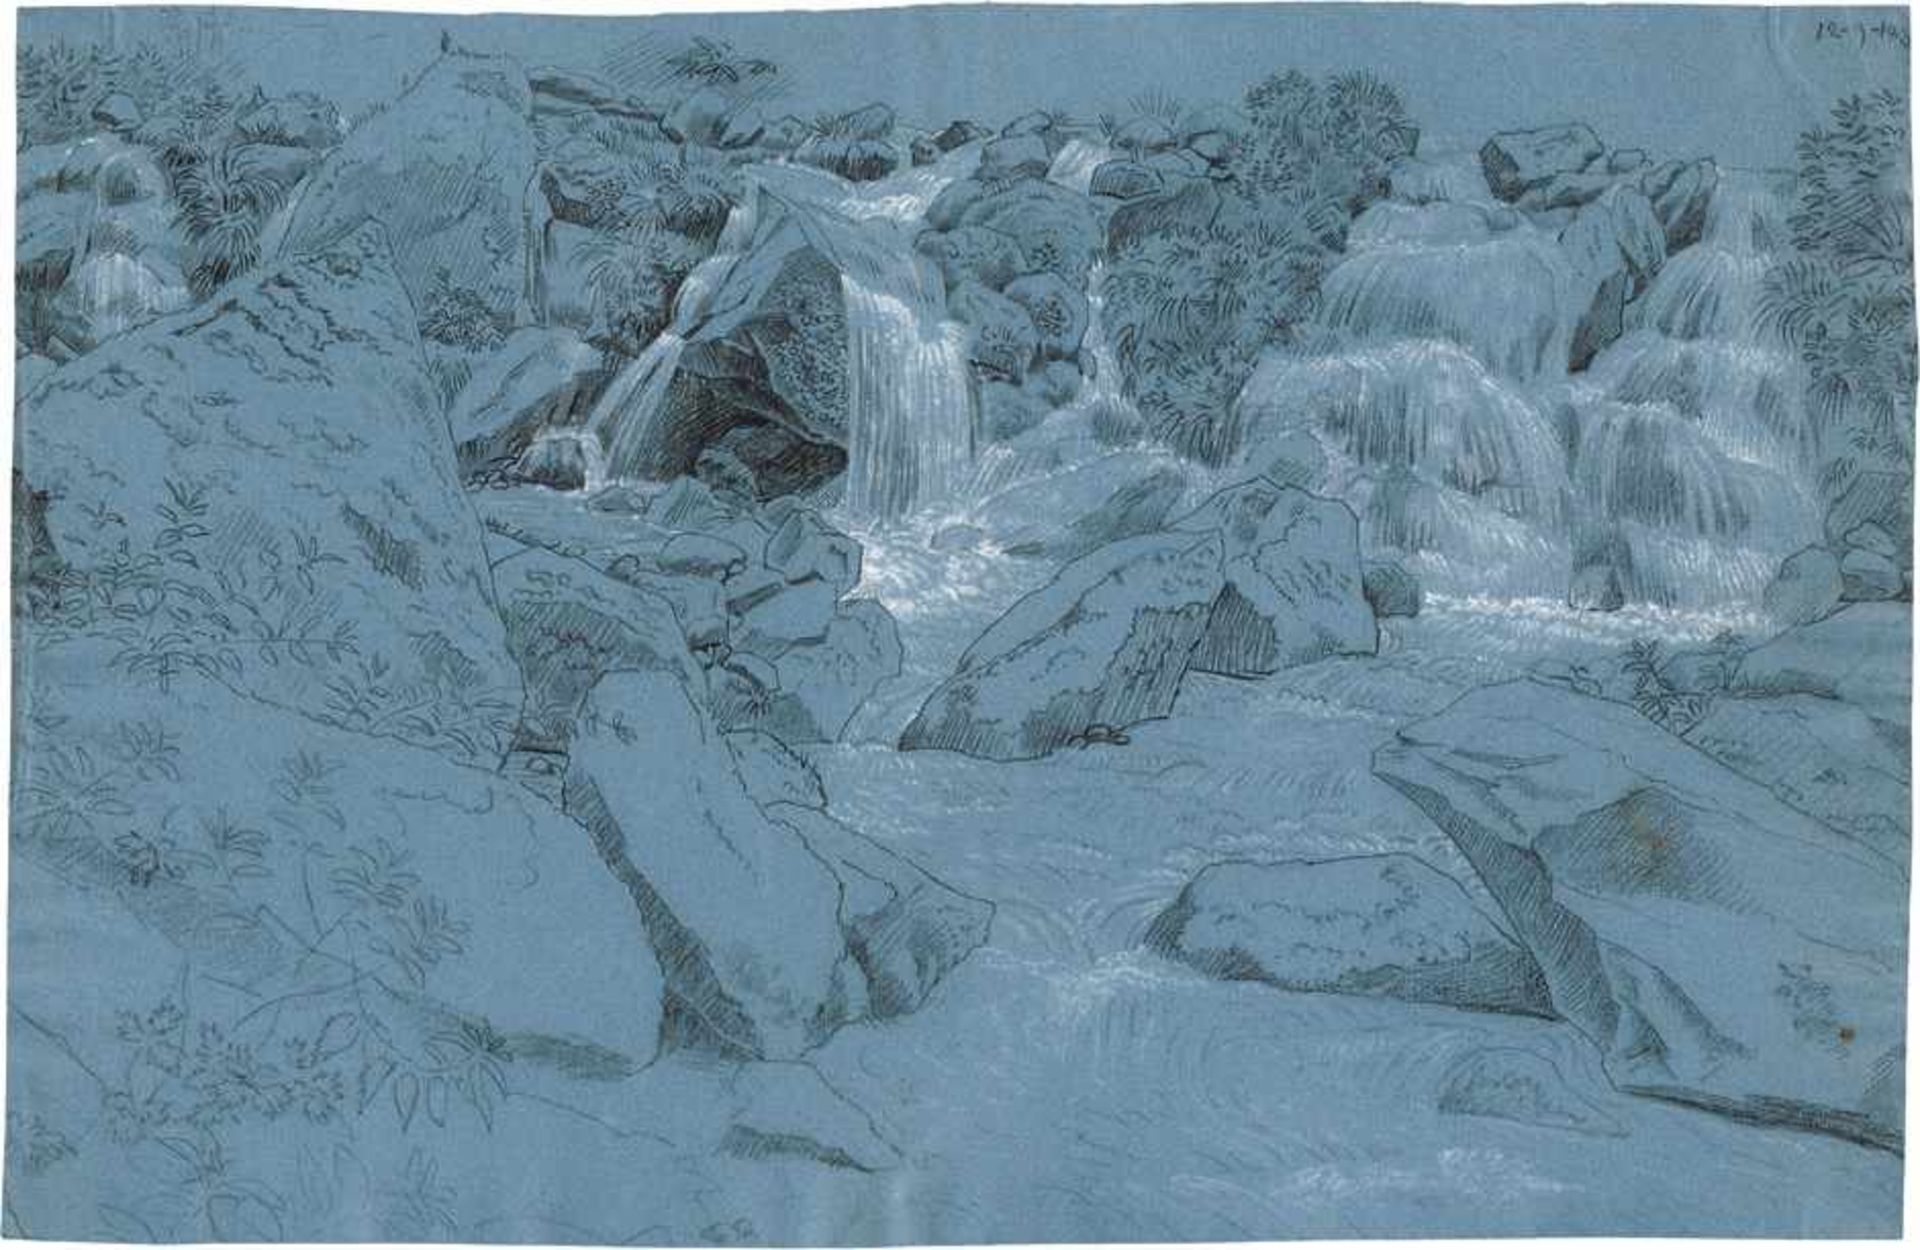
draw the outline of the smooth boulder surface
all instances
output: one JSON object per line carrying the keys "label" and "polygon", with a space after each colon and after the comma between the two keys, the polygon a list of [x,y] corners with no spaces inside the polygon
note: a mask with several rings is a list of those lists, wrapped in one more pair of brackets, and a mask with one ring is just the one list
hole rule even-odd
{"label": "smooth boulder surface", "polygon": [[1687,740],[1747,777],[1763,785],[1787,803],[1855,837],[1903,864],[1909,856],[1910,767],[1907,738],[1845,703],[1808,694],[1789,694],[1772,697],[1715,699],[1705,716],[1685,730]]}
{"label": "smooth boulder surface", "polygon": [[1901,1140],[1899,1096],[1887,1086],[1903,1044],[1905,878],[1902,866],[1793,808],[1625,706],[1542,683],[1519,681],[1473,690],[1443,712],[1405,727],[1374,758],[1374,772],[1413,801],[1464,853],[1545,975],[1554,1008],[1602,1049],[1611,1078],[1622,1088],[1768,1124],[1820,1131],[1894,1149]]}
{"label": "smooth boulder surface", "polygon": [[1167,715],[1187,671],[1244,677],[1263,675],[1335,655],[1373,653],[1379,632],[1362,590],[1356,519],[1345,505],[1256,478],[1221,491],[1163,531],[1111,542],[1067,564],[1048,585],[1020,600],[967,649],[955,674],[934,691],[901,738],[902,749],[950,749],[994,759],[1036,758],[1070,743],[1113,742],[1126,726]]}
{"label": "smooth boulder surface", "polygon": [[1459,884],[1415,856],[1394,854],[1317,861],[1229,862],[1205,867],[1151,926],[1147,943],[1162,953],[1219,979],[1256,981],[1291,990],[1369,995],[1492,1011],[1551,1015],[1546,986],[1532,958],[1474,904]]}
{"label": "smooth boulder surface", "polygon": [[1173,527],[1186,533],[1219,533],[1223,543],[1226,587],[1191,661],[1195,670],[1231,676],[1257,676],[1336,655],[1372,654],[1378,645],[1378,629],[1363,590],[1357,519],[1345,504],[1257,479],[1221,491]]}
{"label": "smooth boulder surface", "polygon": [[697,697],[670,671],[614,671],[599,680],[582,704],[568,759],[563,802],[632,899],[667,981],[665,1038],[673,1045],[760,1059],[796,1058],[850,1021],[898,1015],[918,1008],[940,979],[985,940],[992,906],[954,891],[904,859],[815,809],[809,789],[785,759],[755,763],[751,793],[738,761],[748,745],[718,731]]}
{"label": "smooth boulder surface", "polygon": [[1843,582],[1840,560],[1826,547],[1810,546],[1787,557],[1763,593],[1763,605],[1768,614],[1789,625],[1804,625],[1830,615],[1842,602]]}
{"label": "smooth boulder surface", "polygon": [[537,160],[531,120],[532,95],[524,69],[511,58],[448,52],[383,112],[355,129],[316,174],[294,210],[282,254],[297,255],[325,249],[372,221],[385,230],[404,284],[416,307],[424,310],[440,286],[473,293],[499,324],[509,325],[527,308],[526,201]]}
{"label": "smooth boulder surface", "polygon": [[1910,725],[1912,613],[1909,603],[1852,604],[1818,621],[1785,632],[1745,654],[1734,682],[1738,692],[1750,694],[1811,694],[1853,705],[1875,719],[1903,727]]}

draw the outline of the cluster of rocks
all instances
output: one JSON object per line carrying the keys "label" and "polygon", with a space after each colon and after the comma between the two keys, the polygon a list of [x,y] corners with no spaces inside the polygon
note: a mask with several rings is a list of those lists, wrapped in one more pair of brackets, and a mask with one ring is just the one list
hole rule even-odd
{"label": "cluster of rocks", "polygon": [[1211,866],[1201,871],[1150,927],[1148,946],[1207,975],[1297,991],[1366,995],[1567,1020],[1597,1047],[1615,1087],[1767,1124],[1810,1129],[1897,1150],[1901,1140],[1901,995],[1908,831],[1910,610],[1899,604],[1858,604],[1753,648],[1681,648],[1654,663],[1544,667],[1533,678],[1473,690],[1443,712],[1405,727],[1374,756],[1374,772],[1426,813],[1459,851],[1460,880],[1404,854]]}
{"label": "cluster of rocks", "polygon": [[1847,603],[1912,599],[1912,478],[1909,474],[1871,470],[1859,473],[1847,489],[1829,507],[1824,526],[1825,542],[1802,549],[1785,559],[1764,593],[1763,602],[1770,615],[1789,625],[1807,624],[1827,617]]}
{"label": "cluster of rocks", "polygon": [[1622,333],[1627,306],[1644,292],[1669,256],[1699,241],[1719,176],[1711,159],[1654,163],[1641,149],[1607,149],[1588,126],[1572,124],[1494,134],[1480,149],[1480,163],[1488,186],[1497,198],[1527,213],[1536,224],[1558,229],[1560,245],[1570,253],[1585,284],[1581,313],[1569,344],[1568,369],[1579,372]]}
{"label": "cluster of rocks", "polygon": [[[972,175],[949,184],[928,206],[925,231],[915,241],[916,250],[940,267],[951,317],[969,328],[968,359],[977,380],[981,427],[988,437],[1005,440],[1033,427],[1050,411],[1072,399],[1095,366],[1082,347],[1089,323],[1088,278],[1103,244],[1103,214],[1096,201],[1047,179],[1053,162],[1070,140],[1049,114],[1033,113],[1015,119],[981,144],[979,165]],[[973,135],[976,129],[956,122],[940,136]]]}
{"label": "cluster of rocks", "polygon": [[1226,110],[1202,109],[1183,116],[1178,125],[1155,115],[1137,116],[1113,128],[1109,144],[1121,154],[1094,167],[1089,184],[1090,195],[1116,203],[1108,222],[1108,247],[1116,255],[1144,236],[1174,230],[1201,232],[1219,222],[1230,201],[1220,187],[1241,147],[1244,119]]}
{"label": "cluster of rocks", "polygon": [[[536,532],[486,532],[461,486],[389,230],[368,225],[230,286],[220,306],[166,316],[58,369],[41,387],[23,431],[23,492],[40,503],[29,557],[49,624],[35,629],[99,672],[117,652],[124,677],[95,687],[89,716],[205,717],[290,756],[309,740],[361,759],[372,735],[390,744],[399,777],[368,793],[366,827],[390,830],[396,794],[423,808],[401,831],[419,844],[422,873],[443,863],[465,915],[532,917],[486,935],[515,945],[475,975],[529,978],[512,1005],[535,1069],[597,1045],[634,1067],[662,1043],[757,1058],[795,1058],[847,1022],[913,1011],[946,973],[984,940],[992,906],[954,891],[832,817],[817,777],[784,743],[834,737],[867,690],[899,666],[899,644],[884,609],[845,597],[859,579],[860,548],[800,509],[742,515],[688,480],[615,516],[567,511],[617,538],[590,551]],[[161,933],[247,985],[292,974],[295,954],[270,924],[215,940],[184,883],[151,895]],[[177,551],[198,555],[169,576],[164,630],[89,623],[90,592],[128,553]],[[170,792],[169,805],[232,803],[188,778]],[[447,993],[479,988],[451,975]]]}
{"label": "cluster of rocks", "polygon": [[1364,591],[1356,518],[1345,505],[1258,478],[1226,489],[1162,530],[1112,542],[1066,564],[1049,584],[1018,602],[967,649],[954,674],[935,690],[900,739],[901,749],[947,749],[992,759],[1036,758],[1068,745],[1123,742],[1126,727],[1168,714],[1189,671],[1251,678],[1336,655],[1373,654],[1379,642],[1375,616]]}

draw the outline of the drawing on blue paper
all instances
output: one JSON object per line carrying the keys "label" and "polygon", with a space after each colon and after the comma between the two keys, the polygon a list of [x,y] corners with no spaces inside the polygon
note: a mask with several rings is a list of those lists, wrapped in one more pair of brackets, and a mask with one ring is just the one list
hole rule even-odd
{"label": "drawing on blue paper", "polygon": [[1895,1235],[1902,1219],[1915,343],[1904,10],[1313,7],[926,8],[608,19],[215,9],[27,10],[18,52],[11,897],[4,1233],[32,1238],[798,1245],[1572,1234]]}

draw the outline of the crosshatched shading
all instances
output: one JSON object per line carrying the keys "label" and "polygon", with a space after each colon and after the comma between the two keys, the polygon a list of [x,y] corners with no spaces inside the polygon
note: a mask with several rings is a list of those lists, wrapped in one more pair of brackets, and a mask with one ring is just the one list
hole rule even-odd
{"label": "crosshatched shading", "polygon": [[1901,1225],[1909,813],[1914,323],[1904,12],[1343,8],[994,8],[607,20],[151,9],[28,12],[17,62],[15,664],[4,1233],[58,1239],[786,1245],[1564,1234],[1892,1235]]}

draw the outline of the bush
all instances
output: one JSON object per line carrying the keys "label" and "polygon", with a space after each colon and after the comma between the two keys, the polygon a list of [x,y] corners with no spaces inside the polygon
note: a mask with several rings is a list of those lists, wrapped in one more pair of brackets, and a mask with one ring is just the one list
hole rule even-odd
{"label": "bush", "polygon": [[[1154,435],[1185,455],[1218,464],[1237,451],[1234,401],[1264,346],[1294,341],[1305,332],[1318,305],[1322,278],[1344,246],[1351,218],[1385,193],[1392,161],[1412,152],[1416,135],[1393,88],[1366,74],[1339,75],[1320,84],[1295,70],[1270,77],[1246,92],[1246,133],[1225,157],[1221,210],[1207,229],[1181,226],[1135,239],[1121,249],[1106,280],[1105,322],[1123,372],[1124,390],[1136,400]],[[1156,115],[1179,117],[1178,110],[1162,101]]]}
{"label": "bush", "polygon": [[1911,473],[1915,375],[1911,211],[1907,103],[1902,95],[1883,91],[1842,100],[1833,108],[1832,127],[1805,132],[1799,143],[1796,209],[1790,220],[1794,256],[1769,271],[1758,313],[1762,327],[1797,349],[1809,371],[1809,404],[1824,444],[1823,487],[1829,498],[1840,496],[1859,472],[1876,469]]}
{"label": "bush", "polygon": [[196,297],[203,298],[240,273],[252,269],[260,260],[260,239],[269,216],[283,204],[290,189],[283,185],[275,173],[251,157],[245,147],[225,146],[198,160],[183,160],[174,176],[175,213],[194,254],[188,281]]}

